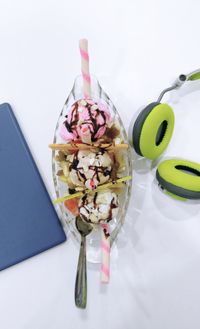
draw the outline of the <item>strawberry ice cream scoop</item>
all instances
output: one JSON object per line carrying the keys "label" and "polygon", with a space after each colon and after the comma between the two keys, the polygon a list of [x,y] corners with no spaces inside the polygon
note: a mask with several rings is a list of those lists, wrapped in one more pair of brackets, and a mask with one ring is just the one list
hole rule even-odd
{"label": "strawberry ice cream scoop", "polygon": [[60,132],[61,137],[67,142],[76,141],[81,141],[84,143],[91,143],[96,141],[103,136],[106,130],[107,126],[111,119],[108,107],[107,105],[101,102],[95,102],[89,99],[83,99],[74,103],[71,108],[69,112],[66,116],[66,119],[62,125]]}

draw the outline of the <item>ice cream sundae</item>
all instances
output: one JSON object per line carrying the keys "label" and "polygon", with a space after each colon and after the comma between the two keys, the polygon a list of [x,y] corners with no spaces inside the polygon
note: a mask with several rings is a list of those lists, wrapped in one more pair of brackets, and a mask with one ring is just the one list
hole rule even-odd
{"label": "ice cream sundae", "polygon": [[122,191],[127,190],[127,181],[131,179],[130,171],[126,170],[128,161],[127,151],[128,147],[126,135],[122,124],[119,119],[117,112],[106,94],[102,94],[102,90],[98,93],[91,93],[91,83],[89,69],[89,58],[87,50],[87,40],[83,39],[80,43],[82,78],[82,94],[80,94],[80,83],[77,93],[71,92],[60,117],[57,131],[59,136],[55,144],[49,145],[54,151],[58,151],[55,156],[55,165],[57,177],[53,181],[61,181],[62,193],[56,189],[58,199],[54,203],[64,203],[63,209],[70,223],[80,220],[81,224],[85,226],[89,226],[98,231],[100,227],[101,237],[102,262],[101,273],[101,282],[108,282],[109,276],[110,228],[114,226],[109,224],[113,220],[112,224],[119,223],[120,205],[122,199],[124,203],[123,206],[126,210],[128,200],[126,192],[123,200],[121,196]]}

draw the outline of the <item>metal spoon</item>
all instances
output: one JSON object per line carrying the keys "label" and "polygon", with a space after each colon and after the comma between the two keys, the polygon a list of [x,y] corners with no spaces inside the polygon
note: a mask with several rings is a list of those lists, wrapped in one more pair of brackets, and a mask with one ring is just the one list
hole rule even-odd
{"label": "metal spoon", "polygon": [[78,215],[76,218],[76,227],[79,232],[81,236],[81,240],[79,256],[76,278],[75,287],[75,302],[76,306],[83,309],[86,308],[87,298],[87,278],[86,257],[86,236],[91,233],[91,232],[93,228],[91,224],[84,222]]}

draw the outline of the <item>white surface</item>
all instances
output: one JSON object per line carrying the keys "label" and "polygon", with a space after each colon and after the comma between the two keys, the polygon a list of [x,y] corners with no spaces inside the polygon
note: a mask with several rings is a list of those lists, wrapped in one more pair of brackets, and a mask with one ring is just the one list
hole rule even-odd
{"label": "white surface", "polygon": [[[147,1],[143,0],[105,1],[76,1],[0,0],[0,102],[9,101],[14,109],[49,189],[53,194],[53,187],[51,175],[51,153],[46,146],[52,139],[57,118],[64,102],[80,69],[80,61],[78,49],[78,39],[83,36],[89,39],[91,70],[99,79],[115,104],[127,128],[131,117],[141,105],[155,100],[161,90],[180,74],[200,67],[199,24],[200,1],[191,0]],[[154,169],[143,174],[137,171],[135,175],[133,196],[123,233],[119,237],[117,255],[112,256],[111,279],[109,286],[100,287],[98,269],[88,266],[88,306],[86,312],[75,308],[73,299],[78,250],[70,238],[67,243],[0,273],[0,328],[5,329],[77,329],[81,328],[130,329],[200,329],[200,287],[199,283],[200,271],[200,204],[189,204],[175,201],[162,194],[154,183]],[[200,91],[184,96],[174,107],[176,116],[176,126],[172,142],[165,156],[179,156],[200,162],[199,143]],[[135,162],[136,169],[147,168],[147,164],[142,160]]]}

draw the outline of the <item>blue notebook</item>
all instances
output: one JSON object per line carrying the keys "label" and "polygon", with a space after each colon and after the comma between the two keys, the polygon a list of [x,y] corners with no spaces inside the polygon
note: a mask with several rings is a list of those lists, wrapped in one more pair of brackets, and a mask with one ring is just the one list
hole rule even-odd
{"label": "blue notebook", "polygon": [[58,217],[38,170],[12,110],[9,104],[2,104],[0,107],[0,270],[4,269],[8,267],[46,250],[65,241],[66,237],[61,225]]}

